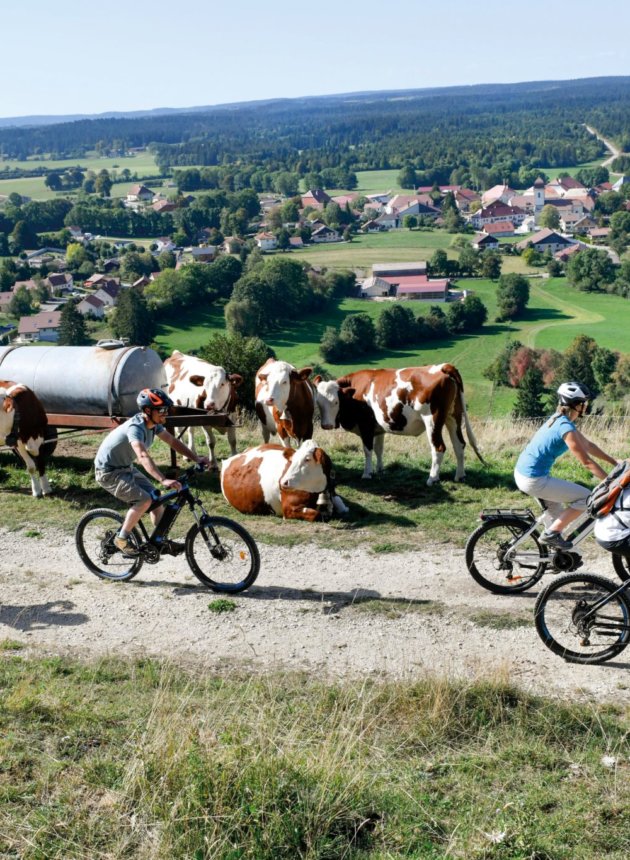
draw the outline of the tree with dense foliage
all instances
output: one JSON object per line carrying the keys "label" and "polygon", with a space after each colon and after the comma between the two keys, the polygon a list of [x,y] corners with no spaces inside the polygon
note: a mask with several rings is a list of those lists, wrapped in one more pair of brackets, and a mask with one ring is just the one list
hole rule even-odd
{"label": "tree with dense foliage", "polygon": [[576,380],[586,385],[595,393],[600,392],[600,385],[595,375],[593,364],[593,359],[598,348],[596,341],[592,338],[585,335],[578,335],[564,352],[561,375],[564,380]]}
{"label": "tree with dense foliage", "polygon": [[582,291],[596,291],[605,290],[607,285],[611,284],[615,279],[615,268],[607,253],[591,247],[571,256],[567,264],[566,272],[568,284]]}
{"label": "tree with dense foliage", "polygon": [[448,330],[452,333],[470,333],[479,330],[487,320],[488,313],[486,307],[478,296],[468,295],[463,301],[450,303],[446,315]]}
{"label": "tree with dense foliage", "polygon": [[74,302],[68,301],[63,307],[60,315],[59,336],[58,342],[60,345],[79,346],[87,344],[88,340],[84,319],[82,315],[78,310]]}
{"label": "tree with dense foliage", "polygon": [[532,419],[545,417],[546,412],[546,407],[543,400],[543,396],[545,392],[542,375],[538,367],[532,366],[525,373],[518,388],[518,393],[512,413],[513,419]]}
{"label": "tree with dense foliage", "polygon": [[519,340],[515,341],[509,341],[506,345],[497,355],[489,366],[485,368],[482,374],[485,378],[489,379],[498,386],[510,386],[511,384],[509,377],[511,358],[523,345]]}
{"label": "tree with dense foliage", "polygon": [[502,264],[502,259],[498,252],[488,250],[481,253],[479,265],[479,273],[482,278],[486,278],[492,280],[496,280],[500,277]]}
{"label": "tree with dense foliage", "polygon": [[415,189],[417,184],[416,169],[410,164],[406,164],[399,173],[397,177],[397,182],[400,187],[404,189]]}
{"label": "tree with dense foliage", "polygon": [[116,308],[113,313],[111,326],[114,334],[117,338],[124,338],[132,345],[148,345],[153,341],[156,331],[156,325],[154,316],[148,306],[144,297],[137,289],[129,288],[120,291]]}
{"label": "tree with dense foliage", "polygon": [[558,208],[550,204],[544,205],[539,217],[539,223],[540,227],[556,230],[560,227],[560,216]]}
{"label": "tree with dense foliage", "polygon": [[33,307],[31,292],[25,287],[19,287],[14,293],[13,297],[9,303],[8,308],[8,314],[17,319],[22,316],[31,314],[34,308]]}
{"label": "tree with dense foliage", "polygon": [[62,180],[60,175],[56,171],[52,171],[45,177],[44,184],[53,191],[57,191],[61,190],[62,186]]}
{"label": "tree with dense foliage", "polygon": [[231,334],[216,333],[210,339],[207,344],[199,350],[199,357],[210,363],[224,367],[227,373],[239,373],[243,378],[243,384],[238,389],[239,404],[244,408],[253,412],[255,395],[255,376],[258,368],[262,366],[268,358],[276,358],[275,352],[264,341],[257,337],[245,337],[237,333]]}
{"label": "tree with dense foliage", "polygon": [[382,348],[392,348],[415,343],[418,337],[417,324],[412,309],[399,303],[389,305],[383,309],[378,318],[375,329],[377,345]]}
{"label": "tree with dense foliage", "polygon": [[502,321],[516,319],[522,317],[529,301],[530,292],[528,278],[519,274],[511,273],[500,276],[497,288],[497,312],[496,321]]}
{"label": "tree with dense foliage", "polygon": [[448,259],[446,251],[442,249],[437,249],[431,257],[428,263],[428,274],[435,276],[443,276],[447,274],[448,268]]}

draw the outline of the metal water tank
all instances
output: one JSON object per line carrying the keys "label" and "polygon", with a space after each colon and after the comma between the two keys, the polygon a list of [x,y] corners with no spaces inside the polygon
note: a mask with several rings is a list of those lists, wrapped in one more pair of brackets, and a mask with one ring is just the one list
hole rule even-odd
{"label": "metal water tank", "polygon": [[162,361],[155,351],[146,347],[128,346],[119,341],[101,341],[95,346],[16,346],[0,347],[0,378],[24,384],[33,390],[48,413],[62,413],[74,415],[108,415],[131,416],[137,411],[136,398],[138,391],[145,387],[165,387],[166,379]]}

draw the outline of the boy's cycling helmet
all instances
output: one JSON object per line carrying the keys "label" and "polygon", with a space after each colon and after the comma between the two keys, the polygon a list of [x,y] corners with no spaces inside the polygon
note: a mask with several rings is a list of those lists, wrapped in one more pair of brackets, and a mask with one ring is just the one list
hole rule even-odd
{"label": "boy's cycling helmet", "polygon": [[573,381],[569,381],[561,384],[557,390],[558,399],[562,405],[572,407],[593,399],[593,394],[589,388],[584,384]]}
{"label": "boy's cycling helmet", "polygon": [[173,402],[169,396],[161,389],[157,388],[145,388],[140,391],[137,397],[137,404],[139,409],[143,410],[148,408],[155,409],[164,408],[173,406]]}

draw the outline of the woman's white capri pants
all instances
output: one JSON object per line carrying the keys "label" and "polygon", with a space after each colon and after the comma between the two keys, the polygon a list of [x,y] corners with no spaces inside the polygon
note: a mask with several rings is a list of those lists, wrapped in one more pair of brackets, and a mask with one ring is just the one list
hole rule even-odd
{"label": "woman's white capri pants", "polygon": [[587,488],[579,484],[549,476],[533,477],[526,477],[515,470],[514,477],[517,487],[523,492],[533,497],[544,500],[547,504],[549,512],[555,519],[559,517],[565,509],[569,507],[581,511],[585,509],[585,501],[591,491]]}

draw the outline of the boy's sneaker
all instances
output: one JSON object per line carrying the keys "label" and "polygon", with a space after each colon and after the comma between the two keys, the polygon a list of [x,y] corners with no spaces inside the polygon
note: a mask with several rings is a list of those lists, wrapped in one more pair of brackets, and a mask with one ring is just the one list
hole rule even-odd
{"label": "boy's sneaker", "polygon": [[539,539],[539,542],[554,549],[567,550],[571,549],[573,545],[570,541],[565,540],[562,536],[560,532],[554,531],[544,531]]}
{"label": "boy's sneaker", "polygon": [[137,557],[139,554],[139,550],[128,538],[117,535],[114,539],[114,544],[118,550],[119,550],[127,557]]}

